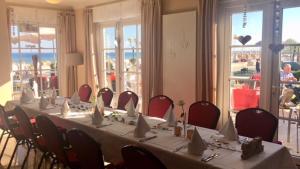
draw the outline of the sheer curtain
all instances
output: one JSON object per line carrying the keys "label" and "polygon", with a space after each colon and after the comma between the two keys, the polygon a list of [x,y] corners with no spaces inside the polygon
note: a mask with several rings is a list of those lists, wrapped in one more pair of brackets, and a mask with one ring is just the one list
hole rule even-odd
{"label": "sheer curtain", "polygon": [[216,29],[217,23],[216,17],[217,7],[217,0],[198,0],[197,37],[197,47],[196,70],[196,100],[204,100],[209,101],[215,103],[216,99],[215,93],[216,87],[216,33],[217,27]]}
{"label": "sheer curtain", "polygon": [[76,82],[77,75],[76,70],[71,67],[65,66],[67,65],[66,60],[66,54],[74,52],[76,52],[76,40],[75,19],[75,15],[73,11],[71,10],[66,10],[68,11],[63,11],[58,14],[58,32],[57,36],[58,42],[58,48],[59,58],[58,62],[59,62],[58,67],[60,79],[59,81],[60,95],[65,96],[71,96],[78,87],[77,86],[77,80]]}
{"label": "sheer curtain", "polygon": [[162,94],[163,90],[163,78],[162,67],[163,61],[161,52],[162,40],[162,0],[142,0],[141,13],[141,17],[142,45],[142,88],[143,88],[142,93],[142,97],[143,112],[147,113],[148,107],[149,99],[156,95]]}
{"label": "sheer curtain", "polygon": [[94,23],[93,20],[93,10],[91,9],[85,9],[84,13],[85,33],[85,56],[84,58],[86,71],[85,74],[85,78],[86,83],[90,85],[92,88],[94,96],[96,96],[97,92],[98,92],[99,84],[103,84],[101,82],[101,73],[102,75],[100,58],[99,54],[100,54],[99,50],[100,44],[99,46],[100,31],[100,27],[99,23]]}

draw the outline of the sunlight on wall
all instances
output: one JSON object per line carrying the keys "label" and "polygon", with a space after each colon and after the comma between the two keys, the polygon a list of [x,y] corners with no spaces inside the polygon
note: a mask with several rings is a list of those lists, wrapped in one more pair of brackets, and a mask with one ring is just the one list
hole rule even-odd
{"label": "sunlight on wall", "polygon": [[7,101],[12,99],[12,86],[11,82],[8,82],[0,86],[0,104],[5,105],[5,104]]}

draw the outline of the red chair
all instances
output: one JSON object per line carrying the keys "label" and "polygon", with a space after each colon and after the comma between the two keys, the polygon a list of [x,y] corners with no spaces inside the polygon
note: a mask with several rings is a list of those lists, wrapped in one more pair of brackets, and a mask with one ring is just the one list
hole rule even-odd
{"label": "red chair", "polygon": [[[27,146],[28,147],[26,156],[22,165],[22,168],[24,168],[29,154],[31,150],[38,148],[43,154],[42,159],[41,157],[40,163],[42,162],[45,156],[48,152],[46,147],[44,138],[38,132],[32,125],[31,121],[30,120],[26,114],[21,108],[17,106],[13,111],[14,115],[16,118],[17,126],[19,126],[12,131],[14,131],[14,136],[18,136],[15,138],[18,140],[24,140],[24,142]],[[41,166],[40,164],[38,168],[42,167]],[[15,132],[16,130],[18,133]]]}
{"label": "red chair", "polygon": [[6,136],[7,134],[7,137],[3,147],[1,151],[0,158],[0,162],[3,156],[8,142],[11,137],[12,139],[12,135],[9,129],[9,127],[6,121],[8,120],[5,120],[6,116],[5,114],[7,113],[4,109],[4,108],[1,104],[0,107],[0,127],[2,131],[0,142],[0,144],[3,138],[5,134]]}
{"label": "red chair", "polygon": [[138,102],[138,98],[139,99],[137,95],[138,94],[133,93],[135,92],[129,91],[126,91],[122,92],[119,96],[118,102],[118,106],[117,109],[122,110],[126,110],[125,107],[128,102],[130,99],[131,97],[133,100],[135,108],[136,107]]}
{"label": "red chair", "polygon": [[140,147],[132,146],[124,146],[121,151],[123,159],[124,159],[125,167],[127,169],[167,169],[161,161],[157,158],[150,152]]}
{"label": "red chair", "polygon": [[92,91],[91,87],[87,84],[82,85],[79,89],[79,92],[78,93],[81,101],[85,102],[89,102]]}
{"label": "red chair", "polygon": [[273,115],[267,111],[259,108],[250,108],[241,111],[237,113],[236,118],[236,128],[238,132],[238,134],[244,136],[252,138],[257,137],[262,137],[263,140],[266,141],[272,142],[274,136],[278,125],[278,119]]}
{"label": "red chair", "polygon": [[113,98],[113,93],[111,89],[107,88],[101,88],[97,95],[98,98],[101,94],[102,96],[102,97],[104,104],[105,107],[111,107],[111,102]]}
{"label": "red chair", "polygon": [[158,95],[151,98],[149,103],[148,110],[148,114],[149,116],[163,118],[166,112],[171,105],[173,109],[174,107],[174,105],[173,100],[166,96],[162,95]]}
{"label": "red chair", "polygon": [[188,122],[190,124],[202,127],[213,129],[215,129],[217,125],[220,115],[220,110],[213,104],[207,101],[200,101],[192,104],[189,109]]}
{"label": "red chair", "polygon": [[65,166],[67,166],[73,169],[78,169],[79,167],[79,162],[77,156],[75,153],[66,142],[63,137],[62,133],[59,130],[55,125],[48,117],[40,115],[36,117],[36,122],[38,127],[41,132],[42,135],[45,139],[46,146],[51,155],[51,156],[53,160],[51,164],[50,169],[52,169],[56,163],[57,164],[61,163]]}
{"label": "red chair", "polygon": [[68,130],[67,137],[74,151],[78,156],[78,158],[80,162],[80,168],[83,169],[105,169],[104,164],[102,152],[100,148],[100,145],[92,138],[85,133],[77,129],[73,129],[69,131]]}

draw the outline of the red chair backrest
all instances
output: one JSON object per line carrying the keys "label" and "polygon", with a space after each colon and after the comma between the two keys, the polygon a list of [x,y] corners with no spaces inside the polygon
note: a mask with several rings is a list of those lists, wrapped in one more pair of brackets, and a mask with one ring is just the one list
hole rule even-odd
{"label": "red chair backrest", "polygon": [[21,134],[26,138],[31,139],[35,139],[34,135],[34,131],[31,123],[28,117],[22,108],[18,106],[17,105],[13,111],[15,118],[16,116],[18,127],[19,129]]}
{"label": "red chair backrest", "polygon": [[188,122],[190,124],[202,127],[213,129],[215,129],[217,125],[220,115],[220,110],[213,104],[207,101],[200,101],[192,104],[189,109]]}
{"label": "red chair backrest", "polygon": [[5,114],[7,113],[2,105],[0,105],[0,125],[1,129],[8,130],[9,128],[6,118]]}
{"label": "red chair backrest", "polygon": [[82,85],[79,89],[78,93],[81,101],[85,102],[89,102],[92,91],[91,87],[87,84],[83,84],[85,85]]}
{"label": "red chair backrest", "polygon": [[111,107],[111,102],[113,97],[113,93],[111,89],[107,88],[101,88],[97,95],[98,98],[101,94],[102,96],[102,97],[104,104],[105,107]]}
{"label": "red chair backrest", "polygon": [[81,131],[77,129],[71,129],[67,134],[68,139],[70,143],[80,162],[81,169],[105,169],[104,164],[102,152],[100,148],[100,145],[95,142],[95,140],[82,131]]}
{"label": "red chair backrest", "polygon": [[28,131],[28,128],[23,129],[22,126],[16,127],[16,124],[21,125],[19,121],[18,120],[20,119],[16,119],[15,112],[18,112],[15,110],[19,108],[16,107],[14,110],[7,112],[5,111],[3,107],[1,109],[1,115],[3,119],[3,121],[5,125],[10,131],[10,132],[14,138],[18,139],[16,140],[21,140],[31,138],[30,131]]}
{"label": "red chair backrest", "polygon": [[253,138],[258,136],[261,137],[265,141],[273,142],[272,141],[278,125],[278,119],[273,115],[265,110],[257,108],[250,108],[241,111],[237,113],[236,118],[236,128],[238,132],[238,134],[244,136]]}
{"label": "red chair backrest", "polygon": [[118,106],[117,108],[121,110],[126,110],[125,107],[128,102],[130,99],[131,97],[133,100],[135,108],[136,107],[138,102],[138,98],[139,99],[137,95],[138,94],[133,93],[135,92],[129,91],[126,91],[122,92],[119,96],[118,102]]}
{"label": "red chair backrest", "polygon": [[149,116],[163,118],[166,112],[171,105],[173,109],[174,107],[174,105],[173,100],[166,96],[162,95],[158,95],[151,98],[149,103],[148,110],[148,114]]}
{"label": "red chair backrest", "polygon": [[132,146],[125,146],[121,150],[125,165],[126,169],[166,169],[166,168],[163,163],[150,152],[140,147]]}
{"label": "red chair backrest", "polygon": [[40,131],[45,140],[46,146],[49,152],[54,153],[57,158],[59,161],[65,164],[68,164],[68,159],[66,154],[64,150],[64,147],[65,143],[63,137],[61,133],[55,125],[48,117],[41,115],[40,115],[36,117],[36,121],[38,128]]}

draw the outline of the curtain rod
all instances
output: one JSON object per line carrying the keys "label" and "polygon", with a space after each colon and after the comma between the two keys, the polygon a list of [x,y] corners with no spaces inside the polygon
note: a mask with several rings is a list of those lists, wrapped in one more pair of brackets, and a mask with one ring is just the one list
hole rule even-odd
{"label": "curtain rod", "polygon": [[86,7],[86,8],[91,9],[95,7],[97,7],[107,5],[121,2],[126,1],[128,0],[114,0],[114,1],[103,3],[92,5]]}
{"label": "curtain rod", "polygon": [[17,3],[7,2],[7,4],[6,2],[7,6],[13,6],[20,7],[35,8],[45,9],[59,11],[69,10],[73,10],[73,8],[71,7],[61,8],[49,7],[45,6],[33,5],[21,4]]}

